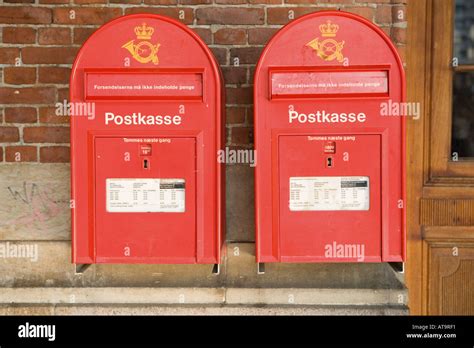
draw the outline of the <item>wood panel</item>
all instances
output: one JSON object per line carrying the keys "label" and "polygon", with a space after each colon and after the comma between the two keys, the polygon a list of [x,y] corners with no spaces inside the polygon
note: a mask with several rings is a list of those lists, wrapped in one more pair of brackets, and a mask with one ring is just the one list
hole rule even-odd
{"label": "wood panel", "polygon": [[420,210],[421,213],[420,220],[421,225],[430,226],[467,226],[474,225],[474,200],[443,199],[421,199]]}
{"label": "wood panel", "polygon": [[424,234],[424,249],[426,277],[426,283],[424,284],[427,302],[424,307],[424,314],[431,315],[474,315],[474,228],[470,227],[445,227],[443,228],[431,228],[426,230]]}

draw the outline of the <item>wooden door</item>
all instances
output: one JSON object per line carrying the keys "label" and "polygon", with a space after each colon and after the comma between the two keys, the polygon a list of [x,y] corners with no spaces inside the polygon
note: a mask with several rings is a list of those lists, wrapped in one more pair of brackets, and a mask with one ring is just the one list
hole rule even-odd
{"label": "wooden door", "polygon": [[408,101],[421,103],[421,114],[419,118],[408,120],[407,139],[407,198],[408,248],[406,274],[409,291],[409,305],[412,314],[447,314],[474,315],[474,155],[472,151],[474,137],[474,43],[464,38],[473,35],[474,11],[473,1],[463,0],[410,0],[408,4],[408,38],[407,61]]}

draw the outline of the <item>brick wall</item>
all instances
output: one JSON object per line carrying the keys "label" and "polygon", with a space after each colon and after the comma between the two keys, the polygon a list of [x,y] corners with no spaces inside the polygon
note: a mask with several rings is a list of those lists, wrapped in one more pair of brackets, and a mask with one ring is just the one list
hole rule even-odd
{"label": "brick wall", "polygon": [[274,32],[292,19],[310,12],[326,9],[340,9],[361,15],[374,22],[390,35],[404,58],[406,31],[406,0],[176,0],[3,0],[0,6],[1,45],[0,50],[0,162],[69,162],[69,139],[68,118],[55,116],[54,103],[67,99],[70,68],[78,49],[91,33],[102,24],[116,17],[127,14],[146,12],[166,15],[180,20],[195,30],[211,48],[220,63],[225,77],[227,101],[227,145],[234,147],[251,147],[253,139],[252,84],[254,67],[265,44]]}

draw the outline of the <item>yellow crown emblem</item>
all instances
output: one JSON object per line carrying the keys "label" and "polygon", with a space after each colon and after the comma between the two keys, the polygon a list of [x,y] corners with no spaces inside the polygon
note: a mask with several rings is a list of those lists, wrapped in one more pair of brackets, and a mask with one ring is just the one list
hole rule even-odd
{"label": "yellow crown emblem", "polygon": [[136,26],[134,30],[137,37],[137,39],[147,40],[151,39],[152,36],[154,31],[154,28],[151,27],[146,25],[146,23],[144,23],[140,26]]}
{"label": "yellow crown emblem", "polygon": [[339,25],[335,24],[334,24],[329,20],[324,24],[320,25],[319,28],[323,37],[335,37],[339,29]]}
{"label": "yellow crown emblem", "polygon": [[155,65],[159,64],[159,60],[157,54],[160,46],[159,42],[153,43],[149,41],[153,34],[155,29],[149,26],[148,27],[146,23],[142,23],[141,26],[134,27],[134,31],[138,40],[142,40],[135,43],[134,40],[130,40],[121,47],[129,51],[132,56],[136,60],[141,63],[147,63],[151,62]]}
{"label": "yellow crown emblem", "polygon": [[344,56],[342,51],[344,47],[345,41],[341,41],[339,42],[334,39],[339,29],[339,25],[333,23],[328,19],[325,24],[321,24],[319,27],[321,34],[325,39],[321,39],[320,37],[314,39],[305,45],[310,47],[316,51],[318,57],[326,61],[331,61],[336,60],[341,63],[344,62]]}

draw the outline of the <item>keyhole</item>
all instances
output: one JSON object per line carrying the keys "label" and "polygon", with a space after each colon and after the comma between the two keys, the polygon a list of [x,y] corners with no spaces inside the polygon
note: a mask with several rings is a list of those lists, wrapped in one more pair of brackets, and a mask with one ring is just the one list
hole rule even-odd
{"label": "keyhole", "polygon": [[327,162],[326,163],[328,168],[331,168],[333,165],[333,159],[332,157],[328,157],[327,160]]}
{"label": "keyhole", "polygon": [[149,168],[149,164],[147,159],[144,159],[143,163],[143,167],[144,169],[148,169]]}

